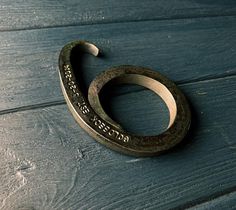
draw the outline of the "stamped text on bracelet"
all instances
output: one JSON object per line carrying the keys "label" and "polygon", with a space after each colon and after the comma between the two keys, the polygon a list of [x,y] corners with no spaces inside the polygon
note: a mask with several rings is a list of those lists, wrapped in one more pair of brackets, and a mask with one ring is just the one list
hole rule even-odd
{"label": "stamped text on bracelet", "polygon": [[[83,96],[79,93],[78,88],[76,84],[76,82],[73,78],[72,73],[70,66],[71,65],[65,64],[63,68],[64,70],[64,77],[66,78],[68,87],[72,92],[74,101],[73,101],[78,107],[84,116],[91,112],[90,111],[89,107],[87,106]],[[90,119],[91,122],[99,129],[103,132],[108,134],[110,136],[114,137],[119,140],[124,142],[128,142],[130,139],[130,137],[121,133],[118,131],[114,129],[110,128],[110,126],[106,124],[103,120],[97,119],[99,118],[95,115],[93,115]]]}

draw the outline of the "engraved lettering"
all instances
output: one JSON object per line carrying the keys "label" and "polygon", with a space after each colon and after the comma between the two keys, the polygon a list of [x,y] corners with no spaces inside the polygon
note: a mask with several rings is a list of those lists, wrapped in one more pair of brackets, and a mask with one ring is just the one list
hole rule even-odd
{"label": "engraved lettering", "polygon": [[119,134],[117,138],[120,140],[121,140],[125,137],[124,136],[123,134]]}
{"label": "engraved lettering", "polygon": [[112,136],[114,132],[114,130],[112,129],[107,133],[111,136]]}
{"label": "engraved lettering", "polygon": [[[74,79],[73,73],[71,70],[71,69],[70,65],[66,64],[63,67],[64,73],[64,77],[66,80],[67,88],[69,88],[72,92],[74,101],[73,103],[77,105],[82,114],[86,115],[91,112],[90,111],[90,110],[82,95],[78,92],[78,88],[79,88]],[[90,118],[90,120],[94,125],[98,129],[107,135],[108,135],[120,141],[122,141],[125,143],[129,142],[130,141],[130,137],[122,133],[121,134],[118,130],[112,129],[108,124],[107,126],[106,122],[101,119],[99,119],[95,114],[94,116]],[[76,101],[75,98],[75,97],[77,97]]]}
{"label": "engraved lettering", "polygon": [[86,101],[81,101],[83,102],[78,102],[77,104],[82,113],[85,115],[90,112],[90,111],[85,102]]}
{"label": "engraved lettering", "polygon": [[120,139],[118,137],[120,133],[118,131],[114,130],[114,132],[115,138]]}
{"label": "engraved lettering", "polygon": [[118,131],[110,128],[110,126],[106,125],[106,123],[99,119],[98,118],[97,116],[93,116],[90,120],[95,126],[103,132],[108,134],[108,135],[113,137],[117,139],[126,143],[129,141],[129,137],[127,136],[126,136]]}
{"label": "engraved lettering", "polygon": [[70,88],[73,92],[74,89],[76,89],[76,85],[74,84],[75,85],[71,85]]}
{"label": "engraved lettering", "polygon": [[66,71],[70,71],[70,67],[67,63],[67,65],[64,65],[64,70]]}
{"label": "engraved lettering", "polygon": [[70,70],[66,70],[65,73],[65,75],[71,75],[71,71]]}
{"label": "engraved lettering", "polygon": [[102,123],[101,122],[100,120],[96,120],[94,124],[97,126],[98,126]]}
{"label": "engraved lettering", "polygon": [[94,117],[90,119],[93,123],[94,122],[98,119],[96,116],[92,116]]}
{"label": "engraved lettering", "polygon": [[[78,92],[78,88],[75,81],[73,79],[71,69],[69,65],[64,65],[65,77],[66,78],[68,82],[67,85],[68,85],[70,90],[74,93],[74,97],[78,97],[81,95]],[[85,114],[89,112],[88,107],[83,107],[82,110],[82,114],[83,112]]]}
{"label": "engraved lettering", "polygon": [[104,134],[105,133],[109,131],[110,129],[110,127],[106,125],[103,129]]}
{"label": "engraved lettering", "polygon": [[65,73],[65,79],[66,77],[67,81],[71,81],[72,79],[72,74],[68,74],[67,76]]}
{"label": "engraved lettering", "polygon": [[68,84],[69,86],[73,86],[75,84],[74,81],[72,81],[68,82]]}
{"label": "engraved lettering", "polygon": [[130,139],[129,136],[125,136],[123,140],[123,142],[127,143],[129,140]]}

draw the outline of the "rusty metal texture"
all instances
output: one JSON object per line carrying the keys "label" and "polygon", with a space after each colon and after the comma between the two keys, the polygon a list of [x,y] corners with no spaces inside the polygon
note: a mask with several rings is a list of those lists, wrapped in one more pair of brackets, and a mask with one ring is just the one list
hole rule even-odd
{"label": "rusty metal texture", "polygon": [[[97,76],[90,85],[88,92],[88,96],[85,96],[81,89],[81,86],[76,77],[73,66],[71,62],[71,57],[76,51],[72,50],[76,48],[81,52],[88,53],[97,56],[99,53],[99,49],[94,45],[85,41],[75,41],[66,45],[61,51],[59,58],[59,73],[62,91],[66,100],[69,109],[74,117],[81,127],[89,133],[94,139],[112,149],[129,155],[138,156],[151,156],[158,155],[172,148],[183,140],[189,129],[191,121],[191,115],[188,103],[185,97],[177,86],[171,81],[159,73],[143,67],[131,66],[126,65],[113,67]],[[133,84],[137,84],[143,86],[152,90],[160,96],[164,101],[169,109],[170,117],[168,128],[161,134],[154,136],[138,136],[125,131],[122,126],[112,120],[104,111],[100,103],[99,94],[102,89],[107,83],[114,84],[120,83]]]}

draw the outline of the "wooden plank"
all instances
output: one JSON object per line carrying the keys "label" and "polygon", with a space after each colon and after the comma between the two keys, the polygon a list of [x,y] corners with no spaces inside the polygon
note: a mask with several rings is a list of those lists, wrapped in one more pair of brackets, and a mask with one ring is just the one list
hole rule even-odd
{"label": "wooden plank", "polygon": [[223,2],[219,0],[194,1],[186,0],[177,3],[175,0],[165,0],[157,1],[153,0],[143,1],[138,1],[132,0],[128,1],[122,0],[118,1],[114,0],[107,1],[97,0],[86,1],[86,0],[53,1],[47,0],[43,0],[39,2],[32,0],[23,0],[19,1],[9,0],[1,0],[0,7],[0,30],[7,30],[33,28],[50,27],[70,25],[102,23],[147,20],[179,18],[193,17],[236,15],[236,4],[234,0],[227,0]]}
{"label": "wooden plank", "polygon": [[212,209],[216,210],[229,209],[236,209],[236,192],[232,192],[232,193],[227,194],[216,199],[214,199],[196,206],[188,209],[190,210],[208,210]]}
{"label": "wooden plank", "polygon": [[236,74],[236,29],[235,25],[236,17],[219,17],[217,18],[209,18],[186,20],[162,21],[156,21],[116,24],[110,24],[90,26],[84,26],[12,32],[2,32],[0,35],[0,79],[0,87],[1,99],[0,110],[13,109],[18,107],[27,106],[44,103],[50,103],[63,100],[59,85],[57,69],[57,62],[60,49],[68,42],[77,39],[84,39],[89,40],[97,44],[102,50],[104,57],[99,59],[87,56],[83,64],[84,70],[82,73],[87,86],[97,74],[111,66],[125,64],[145,66],[161,72],[176,82],[180,83]]}
{"label": "wooden plank", "polygon": [[[1,172],[0,186],[0,201],[3,209],[117,209],[167,209],[198,204],[215,194],[227,192],[229,188],[236,187],[236,146],[235,119],[236,109],[235,105],[236,97],[236,75],[232,77],[183,85],[181,87],[193,105],[193,127],[186,144],[167,154],[154,158],[133,158],[111,151],[93,140],[76,123],[65,105],[60,105],[13,113],[0,116],[0,137],[1,141],[0,148],[1,157],[0,164]],[[112,99],[114,117],[119,117],[130,129],[140,127],[140,131],[153,132],[156,126],[157,119],[164,117],[158,102],[158,97],[153,96],[150,91],[146,90],[119,96]]]}

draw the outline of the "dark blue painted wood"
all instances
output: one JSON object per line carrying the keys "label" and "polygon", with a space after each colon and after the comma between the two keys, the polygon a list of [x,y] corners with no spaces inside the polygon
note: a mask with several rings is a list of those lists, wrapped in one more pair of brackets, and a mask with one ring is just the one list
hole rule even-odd
{"label": "dark blue painted wood", "polygon": [[[62,1],[2,0],[0,4],[0,155],[0,209],[6,210],[13,209],[164,209],[235,209],[236,173],[236,135],[235,131],[236,117],[236,40],[236,1],[186,0],[179,2],[172,0],[125,1],[77,0]],[[66,43],[76,39],[86,39],[95,43],[103,50],[104,57],[100,59],[85,56],[83,76],[87,87],[96,74],[113,65],[128,64],[146,66],[159,71],[178,83],[187,96],[192,105],[193,117],[193,125],[186,144],[165,155],[154,158],[132,158],[114,152],[98,144],[83,131],[73,119],[64,102],[59,85],[57,70],[57,61],[60,48]],[[143,89],[126,87],[121,90],[114,90],[114,96],[106,101],[110,114],[130,131],[142,134],[156,134],[165,128],[168,122],[167,108],[154,93]]]}
{"label": "dark blue painted wood", "polygon": [[88,24],[118,22],[133,21],[159,19],[165,19],[193,17],[214,16],[236,15],[236,2],[233,0],[227,0],[223,1],[219,0],[211,1],[213,0],[184,0],[180,2],[173,0],[149,0],[145,1],[129,0],[130,1],[122,0],[118,1],[114,0],[105,1],[101,0],[77,0],[59,1],[43,0],[39,1],[31,0],[23,0],[19,1],[9,0],[1,0],[0,5],[0,30],[11,30],[20,29],[62,26],[69,25]]}
{"label": "dark blue painted wood", "polygon": [[[9,114],[0,116],[0,131],[1,137],[0,152],[1,158],[0,165],[1,169],[0,190],[1,203],[5,205],[2,209],[69,209],[166,209],[192,206],[204,202],[209,202],[209,207],[214,207],[214,202],[219,196],[232,190],[236,185],[236,146],[235,119],[236,109],[235,105],[236,97],[236,76],[227,78],[182,85],[181,88],[191,101],[193,109],[193,128],[186,145],[176,149],[168,154],[153,158],[134,158],[119,154],[104,147],[88,136],[74,120],[65,105],[53,106]],[[147,91],[140,91],[135,93],[130,93],[112,98],[114,112],[130,129],[138,126],[141,131],[154,132],[156,119],[164,117],[161,109],[156,106],[159,100]],[[231,205],[227,199],[221,198],[226,202],[221,204],[226,207]],[[135,117],[136,124],[132,124]],[[197,208],[205,205],[201,204]]]}
{"label": "dark blue painted wood", "polygon": [[236,74],[236,36],[235,17],[218,17],[216,18],[205,18],[184,20],[158,21],[87,26],[72,27],[14,32],[2,32],[0,42],[0,64],[1,68],[0,75],[0,85],[1,99],[0,110],[13,109],[18,107],[27,106],[44,103],[51,103],[63,100],[58,80],[57,65],[58,55],[63,45],[70,41],[77,39],[86,39],[94,42],[101,48],[105,56],[99,59],[90,56],[85,59],[84,66],[84,76],[87,86],[98,73],[114,65],[126,64],[146,66],[159,71],[178,83],[181,83]]}

